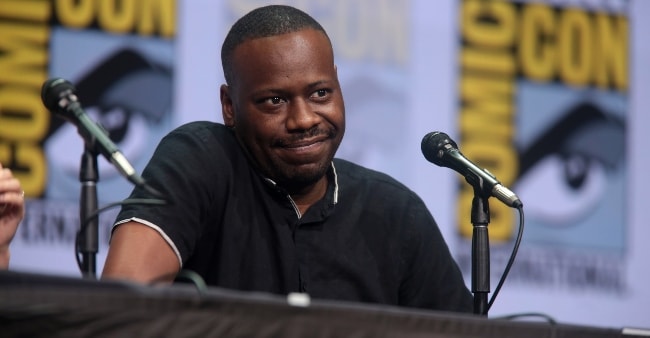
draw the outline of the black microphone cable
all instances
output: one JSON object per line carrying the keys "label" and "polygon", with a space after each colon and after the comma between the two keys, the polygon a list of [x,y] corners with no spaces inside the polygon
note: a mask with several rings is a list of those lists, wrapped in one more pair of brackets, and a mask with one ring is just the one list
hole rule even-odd
{"label": "black microphone cable", "polygon": [[75,238],[75,256],[78,267],[83,272],[83,265],[80,248],[81,235],[84,233],[89,223],[91,222],[103,212],[118,206],[129,205],[165,205],[169,203],[163,199],[141,198],[132,198],[110,203],[94,211],[83,220],[81,220],[80,227],[77,232]]}
{"label": "black microphone cable", "polygon": [[523,205],[516,207],[519,214],[519,224],[518,231],[511,254],[505,268],[488,304],[488,310],[490,309],[495,300],[507,277],[516,257],[523,236],[524,224],[524,216]]}

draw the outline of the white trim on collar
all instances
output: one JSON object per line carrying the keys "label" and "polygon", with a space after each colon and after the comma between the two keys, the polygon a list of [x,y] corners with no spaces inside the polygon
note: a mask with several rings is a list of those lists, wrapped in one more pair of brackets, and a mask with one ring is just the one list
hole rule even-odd
{"label": "white trim on collar", "polygon": [[333,203],[335,206],[338,202],[338,195],[339,191],[338,186],[338,178],[335,166],[333,161],[332,160],[331,165],[333,171],[334,181],[334,192]]}

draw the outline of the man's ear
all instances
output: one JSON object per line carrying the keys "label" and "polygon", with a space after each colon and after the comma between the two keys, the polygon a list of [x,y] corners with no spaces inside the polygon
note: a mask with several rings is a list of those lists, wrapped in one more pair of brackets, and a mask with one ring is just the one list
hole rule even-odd
{"label": "man's ear", "polygon": [[230,92],[230,88],[224,83],[220,88],[220,97],[222,109],[222,115],[224,123],[227,127],[234,127],[235,123],[234,111],[233,106],[233,100]]}

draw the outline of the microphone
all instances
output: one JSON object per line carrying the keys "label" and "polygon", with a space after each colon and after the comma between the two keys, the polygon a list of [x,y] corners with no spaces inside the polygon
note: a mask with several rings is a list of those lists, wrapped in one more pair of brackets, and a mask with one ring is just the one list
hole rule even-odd
{"label": "microphone", "polygon": [[514,208],[518,208],[523,206],[523,204],[515,193],[504,186],[488,171],[479,167],[465,157],[459,150],[457,145],[447,134],[440,132],[432,132],[424,136],[421,144],[421,148],[424,156],[427,160],[439,166],[451,168],[465,177],[466,181],[476,188],[480,189],[484,192],[495,197],[507,205]]}
{"label": "microphone", "polygon": [[53,113],[57,114],[76,125],[79,133],[87,142],[94,141],[98,150],[107,160],[113,164],[122,175],[135,185],[147,188],[144,179],[138,175],[133,167],[122,153],[109,137],[107,131],[91,119],[82,108],[75,93],[76,89],[69,81],[61,78],[54,78],[48,80],[43,84],[41,92],[41,98],[45,107]]}

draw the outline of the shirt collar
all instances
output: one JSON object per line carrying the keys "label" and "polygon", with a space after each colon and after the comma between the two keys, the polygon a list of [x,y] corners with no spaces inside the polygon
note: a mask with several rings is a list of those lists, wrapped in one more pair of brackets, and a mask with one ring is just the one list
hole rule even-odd
{"label": "shirt collar", "polygon": [[[324,198],[331,198],[331,205],[335,205],[338,203],[339,187],[338,182],[338,178],[335,165],[333,161],[332,161],[330,166],[330,170],[326,174],[328,177],[328,187]],[[282,188],[274,181],[270,178],[264,177],[264,180],[273,188],[286,194]],[[330,197],[330,191],[332,192]]]}

